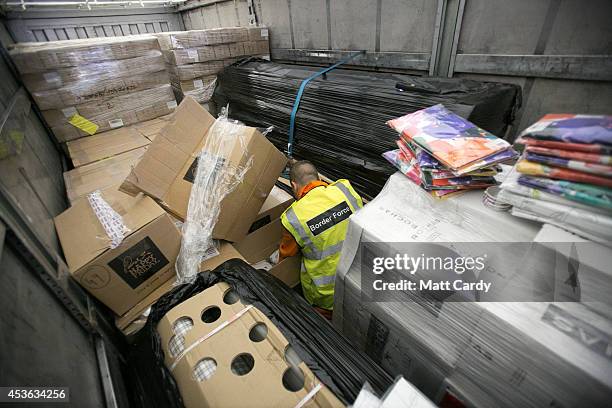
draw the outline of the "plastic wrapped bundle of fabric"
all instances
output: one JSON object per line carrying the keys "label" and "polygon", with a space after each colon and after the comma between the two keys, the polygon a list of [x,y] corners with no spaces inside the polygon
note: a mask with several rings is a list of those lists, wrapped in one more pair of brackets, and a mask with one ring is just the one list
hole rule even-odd
{"label": "plastic wrapped bundle of fabric", "polygon": [[[448,109],[495,135],[503,137],[520,104],[520,87],[510,84],[481,82],[457,78],[423,78],[405,75],[361,72],[337,69],[317,79],[310,81],[302,97],[297,114],[293,155],[313,161],[321,172],[333,178],[347,177],[364,197],[373,197],[378,193],[394,168],[381,156],[384,152],[395,148],[396,132],[386,126],[388,120],[440,103],[444,104]],[[213,100],[217,106],[230,105],[230,116],[249,124],[262,127],[275,126],[275,131],[267,136],[280,148],[287,149],[290,114],[301,82],[317,72],[321,68],[278,64],[267,61],[251,59],[228,67],[220,73]]]}
{"label": "plastic wrapped bundle of fabric", "polygon": [[161,407],[183,407],[183,402],[172,375],[164,363],[164,354],[157,329],[159,323],[169,310],[222,281],[227,283],[243,304],[252,305],[265,315],[280,331],[300,358],[319,380],[345,404],[354,402],[366,380],[377,393],[381,394],[393,383],[393,379],[363,353],[358,351],[301,297],[297,293],[269,274],[254,269],[241,260],[233,259],[222,264],[213,271],[200,273],[192,283],[178,286],[159,300],[153,306],[145,328],[140,332],[131,356],[131,367],[138,370],[138,377],[146,380],[148,391],[138,398],[150,398],[148,406]]}

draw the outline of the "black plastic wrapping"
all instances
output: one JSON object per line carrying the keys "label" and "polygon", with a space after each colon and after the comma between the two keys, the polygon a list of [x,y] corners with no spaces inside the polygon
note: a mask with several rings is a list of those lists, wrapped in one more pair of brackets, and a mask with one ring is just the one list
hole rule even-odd
{"label": "black plastic wrapping", "polygon": [[355,349],[343,335],[338,333],[328,321],[320,315],[296,292],[268,273],[256,270],[240,259],[232,259],[221,265],[212,272],[200,272],[193,283],[179,286],[159,299],[153,306],[146,325],[141,331],[131,353],[130,364],[138,370],[137,374],[146,385],[143,398],[149,407],[171,407],[182,408],[183,404],[174,379],[164,364],[164,355],[156,328],[163,316],[175,306],[219,282],[225,282],[236,291],[243,303],[254,305],[274,323],[287,339],[299,356],[318,378],[344,403],[353,403],[366,380],[380,395],[392,385],[393,379],[364,353]]}
{"label": "black plastic wrapping", "polygon": [[[396,170],[380,156],[384,152],[396,148],[397,133],[385,125],[388,120],[440,103],[486,130],[500,137],[504,136],[520,105],[521,91],[518,85],[476,81],[460,78],[430,78],[396,74],[374,73],[337,69],[310,82],[304,92],[296,119],[294,146],[294,157],[311,160],[318,166],[320,172],[331,178],[348,178],[363,196],[370,198],[379,193],[388,177]],[[267,136],[279,149],[285,151],[287,147],[289,121],[296,94],[302,81],[322,68],[279,64],[263,60],[249,59],[228,67],[218,76],[218,83],[213,99],[218,106],[230,105],[230,116],[252,126],[276,126]]]}

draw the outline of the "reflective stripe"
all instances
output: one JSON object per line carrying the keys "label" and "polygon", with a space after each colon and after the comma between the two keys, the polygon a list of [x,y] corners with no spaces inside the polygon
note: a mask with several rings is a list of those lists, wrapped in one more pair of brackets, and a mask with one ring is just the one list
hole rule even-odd
{"label": "reflective stripe", "polygon": [[361,208],[358,203],[358,200],[354,197],[346,186],[340,182],[337,183],[333,185],[341,190],[341,191],[345,196],[348,202],[352,205],[354,209],[358,209]]}
{"label": "reflective stripe", "polygon": [[304,242],[304,246],[308,248],[312,251],[316,250],[310,237],[298,219],[293,208],[290,207],[285,214],[289,223]]}
{"label": "reflective stripe", "polygon": [[328,257],[333,255],[341,251],[344,240],[338,243],[328,247],[324,250],[321,251],[315,248],[311,253],[303,254],[304,257],[310,260],[321,260]]}
{"label": "reflective stripe", "polygon": [[335,281],[335,273],[334,275],[322,276],[323,277],[314,278],[312,279],[314,284],[317,286],[323,286],[334,283]]}

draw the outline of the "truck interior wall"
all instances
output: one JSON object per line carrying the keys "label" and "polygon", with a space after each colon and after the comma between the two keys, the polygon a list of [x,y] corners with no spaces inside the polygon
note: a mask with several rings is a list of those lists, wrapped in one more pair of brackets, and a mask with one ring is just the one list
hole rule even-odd
{"label": "truck interior wall", "polygon": [[[274,60],[321,63],[321,52],[309,53],[314,50],[366,50],[384,59],[388,69],[394,63],[411,73],[466,77],[490,81],[500,81],[520,84],[523,89],[523,106],[510,136],[545,114],[551,112],[588,113],[604,113],[612,111],[612,69],[609,65],[609,57],[612,51],[612,26],[608,23],[612,11],[612,3],[606,0],[592,0],[587,8],[581,0],[506,1],[502,0],[376,0],[310,0],[302,1],[278,0],[254,0],[255,11],[259,22],[270,27],[271,54]],[[182,12],[186,27],[190,29],[212,28],[224,25],[245,25],[250,1],[211,1],[187,2]],[[405,59],[413,59],[413,69],[406,69]]]}
{"label": "truck interior wall", "polygon": [[109,9],[94,9],[90,11],[78,10],[27,10],[23,12],[11,12],[7,14],[7,26],[15,42],[35,42],[100,37],[119,36],[183,30],[184,26],[180,15],[170,9],[161,7],[157,8]]}

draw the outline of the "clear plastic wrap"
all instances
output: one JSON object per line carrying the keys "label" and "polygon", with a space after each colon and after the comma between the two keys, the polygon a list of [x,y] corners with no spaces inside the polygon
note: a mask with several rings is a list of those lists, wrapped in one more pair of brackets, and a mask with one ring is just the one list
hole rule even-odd
{"label": "clear plastic wrap", "polygon": [[243,125],[227,118],[227,113],[224,109],[212,126],[198,157],[198,162],[192,187],[185,222],[182,229],[183,238],[179,255],[176,263],[177,277],[177,283],[188,283],[192,281],[199,271],[199,264],[216,251],[210,251],[214,246],[212,235],[213,229],[217,221],[223,199],[236,188],[252,165],[252,157],[237,164],[230,159],[236,155],[246,156],[247,150],[245,135],[241,130]]}
{"label": "clear plastic wrap", "polygon": [[[91,133],[70,123],[78,112],[74,109],[67,108],[60,111],[43,111],[43,116],[55,123],[51,128],[56,137],[62,142],[71,140],[91,134],[99,133],[112,129],[149,120],[172,113],[177,106],[176,98],[170,84],[166,84],[157,87],[119,97],[116,105],[111,105],[112,109],[107,109],[108,105],[102,103],[98,112],[92,109],[90,116],[79,115],[96,126],[95,131]],[[94,101],[93,106],[98,105]]]}
{"label": "clear plastic wrap", "polygon": [[149,35],[140,35],[138,36],[110,37],[45,42],[25,43],[17,43],[10,47],[9,54],[21,74],[40,72],[61,68],[74,67],[96,62],[133,58],[147,55],[150,50],[158,50],[159,46],[156,37]]}
{"label": "clear plastic wrap", "polygon": [[216,84],[217,79],[216,76],[209,76],[205,77],[197,78],[192,81],[181,81],[177,84],[172,84],[178,97],[190,96],[200,103],[207,103],[212,97]]}
{"label": "clear plastic wrap", "polygon": [[249,33],[247,28],[241,27],[227,27],[225,28],[219,28],[211,29],[170,32],[155,34],[158,37],[161,48],[165,50],[176,49],[186,49],[209,45],[229,43],[239,42],[248,40]]}
{"label": "clear plastic wrap", "polygon": [[[421,253],[415,246],[447,242],[468,253],[480,253],[488,242],[495,243],[510,256],[512,265],[487,263],[494,275],[507,279],[506,273],[511,267],[539,259],[548,260],[546,251],[530,253],[526,256],[512,252],[522,241],[530,246],[541,226],[484,207],[480,202],[481,194],[473,192],[445,201],[434,200],[397,172],[391,177],[380,195],[351,217],[336,277],[333,325],[368,354],[392,375],[402,374],[439,405],[450,393],[466,406],[480,407],[605,406],[612,391],[612,366],[605,352],[612,330],[612,314],[604,303],[596,313],[589,304],[574,302],[480,302],[439,300],[423,292],[397,292],[397,301],[375,301],[364,296],[368,288],[364,286],[364,251],[360,244],[364,242],[386,242],[391,251],[382,250],[374,256],[388,256],[401,248],[400,243],[411,242],[416,253]],[[523,289],[534,290],[533,284]],[[589,279],[588,275],[581,274],[582,279]],[[562,284],[568,285],[564,275]]]}
{"label": "clear plastic wrap", "polygon": [[35,91],[31,93],[34,100],[41,110],[58,109],[90,102],[103,100],[140,91],[169,83],[169,76],[164,65],[159,63],[145,65],[149,70],[141,75],[134,75],[116,78],[83,80],[71,85],[64,86],[56,89],[41,91]]}
{"label": "clear plastic wrap", "polygon": [[[26,87],[31,93],[65,87],[69,87],[78,86],[80,82],[99,81],[109,80],[131,76],[141,76],[163,70],[165,66],[164,57],[159,49],[148,50],[144,55],[133,58],[106,61],[94,63],[82,64],[74,67],[60,68],[55,68],[42,72],[23,74],[22,79]],[[92,86],[89,83],[85,86]]]}
{"label": "clear plastic wrap", "polygon": [[223,61],[209,61],[207,62],[203,62],[184,65],[176,66],[168,66],[170,77],[172,82],[191,80],[201,77],[215,75],[223,69],[224,65]]}

